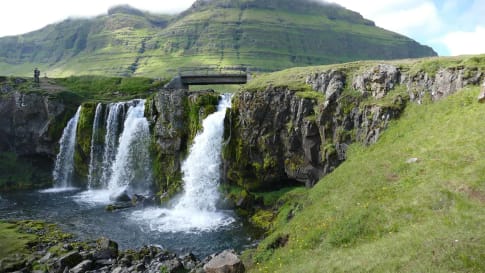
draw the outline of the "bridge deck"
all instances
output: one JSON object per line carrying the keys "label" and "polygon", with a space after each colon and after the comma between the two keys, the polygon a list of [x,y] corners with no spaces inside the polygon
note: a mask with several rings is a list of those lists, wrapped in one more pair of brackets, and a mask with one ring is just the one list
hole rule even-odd
{"label": "bridge deck", "polygon": [[210,67],[204,67],[200,68],[192,68],[188,71],[183,71],[179,70],[179,75],[166,85],[165,88],[174,89],[188,89],[190,85],[209,85],[232,84],[246,84],[248,80],[248,74],[246,68],[230,69],[224,69],[220,68],[214,69]]}
{"label": "bridge deck", "polygon": [[181,76],[181,80],[183,84],[190,85],[203,85],[224,84],[243,84],[247,83],[247,78],[248,80],[247,74],[241,75],[234,75],[222,74],[220,75],[191,75]]}

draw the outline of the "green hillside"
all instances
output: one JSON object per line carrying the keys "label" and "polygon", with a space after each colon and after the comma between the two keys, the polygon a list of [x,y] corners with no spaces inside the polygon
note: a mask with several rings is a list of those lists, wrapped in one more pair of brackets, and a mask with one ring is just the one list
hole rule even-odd
{"label": "green hillside", "polygon": [[297,189],[290,192],[278,202],[283,205],[269,235],[256,250],[246,254],[247,263],[251,265],[250,272],[485,272],[485,154],[483,117],[485,113],[485,105],[477,103],[478,87],[469,87],[439,102],[409,105],[399,120],[393,122],[377,143],[367,148],[355,143],[350,147],[347,160],[310,190]]}
{"label": "green hillside", "polygon": [[335,5],[318,3],[305,0],[221,0],[205,1],[199,0],[188,10],[176,16],[156,15],[139,11],[129,7],[111,8],[107,15],[102,15],[92,19],[69,19],[57,24],[50,25],[37,31],[18,36],[0,38],[0,75],[29,75],[36,65],[49,76],[66,76],[76,74],[94,74],[118,76],[134,76],[167,77],[182,66],[217,65],[222,66],[245,65],[254,70],[272,71],[290,67],[344,62],[367,59],[386,59],[409,58],[437,55],[432,49],[401,35],[376,27],[373,22],[365,19],[359,14]]}

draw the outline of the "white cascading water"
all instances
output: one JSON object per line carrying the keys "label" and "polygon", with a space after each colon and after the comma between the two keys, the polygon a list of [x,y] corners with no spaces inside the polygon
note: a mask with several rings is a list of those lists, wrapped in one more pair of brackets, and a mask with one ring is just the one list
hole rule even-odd
{"label": "white cascading water", "polygon": [[106,186],[111,176],[112,162],[114,162],[118,145],[119,129],[122,112],[124,108],[125,103],[121,102],[109,104],[108,109],[108,116],[106,122],[106,132],[104,144],[103,162],[102,167],[102,175],[101,180],[105,187]]}
{"label": "white cascading water", "polygon": [[135,187],[139,185],[143,187],[151,183],[151,163],[149,151],[149,142],[150,138],[149,125],[147,120],[144,116],[144,101],[141,101],[129,107],[124,124],[124,128],[119,140],[119,145],[114,162],[112,166],[111,176],[108,183],[108,189],[112,192],[123,190],[129,185]]}
{"label": "white cascading water", "polygon": [[[146,194],[152,184],[151,167],[152,166],[149,151],[150,136],[148,120],[144,117],[145,100],[135,100],[127,102],[120,102],[111,104],[107,107],[109,112],[106,119],[106,131],[104,147],[102,159],[102,169],[97,173],[93,173],[92,181],[100,181],[96,185],[88,190],[77,195],[76,200],[80,202],[93,204],[104,203],[102,204],[113,202],[109,199],[128,189],[131,193]],[[130,107],[125,115],[124,110],[128,106]],[[121,124],[123,125],[121,135],[119,132]]]}
{"label": "white cascading water", "polygon": [[95,187],[95,186],[99,184],[99,178],[101,163],[98,159],[99,145],[97,145],[97,140],[99,137],[99,129],[101,121],[101,117],[103,106],[100,102],[98,104],[95,111],[95,115],[93,123],[91,143],[90,158],[88,177],[88,188],[91,189]]}
{"label": "white cascading water", "polygon": [[71,181],[74,168],[74,154],[75,150],[76,140],[77,127],[81,109],[81,105],[77,110],[77,111],[74,117],[70,119],[66,127],[64,128],[62,136],[60,140],[60,149],[58,154],[56,158],[55,165],[53,173],[54,185],[54,189],[49,191],[59,191],[72,189]]}
{"label": "white cascading water", "polygon": [[208,116],[203,122],[203,131],[196,136],[188,157],[182,165],[184,188],[183,194],[176,205],[172,209],[152,208],[134,212],[132,215],[135,221],[143,221],[148,222],[149,227],[153,230],[157,230],[161,232],[189,232],[210,231],[230,224],[234,222],[234,218],[222,212],[216,210],[216,204],[219,197],[218,186],[220,181],[221,151],[223,132],[223,123],[227,107],[230,107],[230,95],[225,95],[219,104],[218,111]]}

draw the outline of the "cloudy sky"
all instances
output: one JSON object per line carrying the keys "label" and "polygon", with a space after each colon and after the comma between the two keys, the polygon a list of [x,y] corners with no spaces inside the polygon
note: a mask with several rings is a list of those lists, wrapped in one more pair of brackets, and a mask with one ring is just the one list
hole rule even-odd
{"label": "cloudy sky", "polygon": [[[368,19],[375,21],[378,26],[406,35],[424,44],[432,46],[439,54],[445,56],[450,55],[473,54],[485,53],[485,0],[342,0],[328,0],[360,13]],[[156,13],[177,13],[189,7],[195,0],[85,0],[81,1],[77,0],[11,0],[2,2],[2,14],[0,18],[0,36],[14,35],[24,33],[38,29],[48,24],[60,21],[69,17],[78,17],[93,16],[105,13],[109,7],[120,4],[128,4],[134,7]]]}

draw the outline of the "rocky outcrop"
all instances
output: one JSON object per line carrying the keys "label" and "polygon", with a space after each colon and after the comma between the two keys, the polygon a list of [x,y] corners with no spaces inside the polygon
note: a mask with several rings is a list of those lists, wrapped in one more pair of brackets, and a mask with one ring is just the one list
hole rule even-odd
{"label": "rocky outcrop", "polygon": [[0,96],[0,151],[11,151],[20,156],[27,155],[42,155],[50,158],[54,158],[56,154],[59,132],[54,132],[55,123],[62,115],[66,110],[65,105],[58,101],[40,93],[22,93],[18,91],[13,91]]}
{"label": "rocky outcrop", "polygon": [[196,92],[189,92],[185,90],[162,90],[147,102],[146,114],[151,124],[151,129],[154,140],[152,144],[152,151],[154,155],[154,172],[158,190],[162,193],[162,197],[168,198],[178,191],[181,186],[181,163],[188,150],[190,143],[201,126],[201,122],[206,116],[215,111],[220,97],[212,91]]}
{"label": "rocky outcrop", "polygon": [[64,103],[61,97],[39,90],[23,91],[30,83],[23,79],[13,79],[2,77],[0,81],[0,190],[11,190],[19,188],[44,187],[51,185],[51,174],[54,160],[58,150],[58,142],[65,126],[75,111],[75,106]]}
{"label": "rocky outcrop", "polygon": [[310,95],[306,92],[298,92],[285,87],[269,87],[265,90],[240,92],[233,99],[233,107],[226,119],[225,145],[224,152],[226,177],[229,183],[236,184],[250,190],[274,189],[289,183],[301,183],[311,186],[345,160],[347,148],[351,143],[358,142],[368,145],[375,143],[390,121],[400,116],[408,101],[420,103],[426,96],[436,100],[453,93],[467,85],[479,83],[484,74],[477,69],[459,68],[442,69],[432,76],[422,71],[412,75],[405,74],[400,67],[388,64],[381,64],[364,71],[353,73],[336,70],[331,70],[314,73],[306,78],[306,82],[317,93]]}
{"label": "rocky outcrop", "polygon": [[477,69],[471,69],[461,66],[461,67],[441,69],[437,71],[437,73],[433,75],[422,71],[415,74],[407,76],[403,82],[406,84],[411,100],[418,103],[422,103],[425,98],[428,97],[432,100],[435,101],[454,93],[459,90],[468,85],[478,85],[484,76],[483,72]]}
{"label": "rocky outcrop", "polygon": [[396,67],[392,65],[386,64],[380,64],[355,77],[352,84],[352,88],[362,93],[364,97],[371,96],[377,99],[380,99],[386,96],[389,91],[393,89],[396,85],[400,84],[401,75],[400,70]]}

